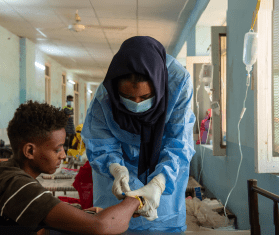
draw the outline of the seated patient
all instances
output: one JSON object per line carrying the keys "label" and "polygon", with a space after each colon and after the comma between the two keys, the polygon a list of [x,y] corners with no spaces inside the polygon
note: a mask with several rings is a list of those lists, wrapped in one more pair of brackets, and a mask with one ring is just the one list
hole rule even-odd
{"label": "seated patient", "polygon": [[[66,134],[65,129],[68,117],[62,110],[49,105],[45,103],[41,104],[37,102],[29,101],[25,104],[21,104],[15,113],[13,119],[9,122],[8,129],[8,135],[13,152],[13,157],[5,162],[0,162],[0,235],[6,229],[13,229],[21,225],[23,231],[36,232],[46,225],[61,230],[75,232],[79,234],[117,234],[125,232],[128,228],[130,220],[134,213],[140,207],[140,202],[137,198],[127,197],[117,205],[108,208],[95,215],[91,215],[61,201],[55,197],[40,184],[36,178],[42,173],[49,174],[53,174],[59,166],[65,157],[63,146]],[[22,234],[24,233],[13,232],[9,234]]]}

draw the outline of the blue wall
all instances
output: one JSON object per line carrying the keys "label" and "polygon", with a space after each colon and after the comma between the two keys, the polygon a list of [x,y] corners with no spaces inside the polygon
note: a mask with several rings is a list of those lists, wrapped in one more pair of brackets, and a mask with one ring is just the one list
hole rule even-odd
{"label": "blue wall", "polygon": [[[253,12],[256,6],[257,0],[228,0],[227,25],[227,122],[227,157],[215,156],[212,155],[212,150],[206,148],[204,155],[203,170],[201,178],[201,182],[207,189],[206,193],[220,199],[224,205],[228,195],[235,183],[238,168],[240,161],[240,153],[238,143],[238,138],[237,127],[245,96],[246,82],[246,72],[245,67],[242,61],[244,34],[249,31],[251,25]],[[237,217],[238,225],[238,229],[249,229],[248,199],[247,184],[248,179],[258,179],[258,186],[273,193],[279,195],[279,178],[271,174],[256,174],[254,168],[255,164],[254,159],[254,122],[254,93],[249,86],[246,104],[247,109],[240,125],[243,159],[238,181],[236,187],[230,196],[227,206]],[[261,230],[262,234],[275,234],[273,222],[273,202],[259,195],[259,206]],[[201,155],[200,146],[195,146],[196,152],[191,163],[191,173],[197,180],[201,169]]]}

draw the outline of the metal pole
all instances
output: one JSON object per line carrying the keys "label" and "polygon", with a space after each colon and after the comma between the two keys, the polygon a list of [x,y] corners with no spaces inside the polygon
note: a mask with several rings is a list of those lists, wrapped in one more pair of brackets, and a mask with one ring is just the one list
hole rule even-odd
{"label": "metal pole", "polygon": [[251,180],[248,180],[248,194],[249,212],[249,217],[251,228],[251,235],[261,235],[261,233],[259,221],[258,202],[258,196],[256,192],[254,192],[253,187],[253,186],[257,186],[257,180],[253,179],[249,179]]}

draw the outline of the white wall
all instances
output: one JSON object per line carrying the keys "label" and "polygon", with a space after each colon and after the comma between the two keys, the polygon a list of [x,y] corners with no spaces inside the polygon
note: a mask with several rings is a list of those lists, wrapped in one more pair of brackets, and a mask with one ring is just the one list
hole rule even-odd
{"label": "white wall", "polygon": [[43,102],[45,98],[44,96],[45,94],[45,71],[35,66],[35,62],[39,63],[42,65],[46,64],[45,63],[45,58],[44,53],[39,50],[34,43],[27,39],[26,42],[26,74],[27,84],[26,99],[29,100],[31,99],[39,102]]}
{"label": "white wall", "polygon": [[9,121],[13,116],[14,111],[19,105],[19,53],[20,49],[19,48],[19,38],[0,26],[0,92],[1,96],[0,103],[0,129],[7,127]]}
{"label": "white wall", "polygon": [[[26,90],[26,101],[31,99],[35,101],[44,102],[45,98],[45,71],[35,66],[35,62],[45,65],[46,62],[50,63],[51,81],[51,104],[57,107],[62,107],[62,73],[65,72],[67,79],[75,80],[79,82],[80,88],[79,98],[80,108],[79,123],[82,123],[85,115],[84,98],[84,80],[78,77],[73,73],[69,71],[56,61],[39,50],[37,46],[33,42],[26,38],[26,87],[22,88]],[[0,92],[1,96],[0,103],[0,139],[3,139],[7,145],[9,142],[6,131],[9,122],[13,117],[15,110],[19,107],[20,101],[20,66],[19,62],[20,54],[20,43],[19,37],[13,34],[4,28],[0,26]],[[74,86],[67,82],[66,89],[66,95],[74,95]],[[86,103],[89,106],[90,101]]]}
{"label": "white wall", "polygon": [[209,26],[204,26],[200,25],[199,27],[197,24],[196,29],[196,56],[208,56],[209,54],[209,52],[207,52],[207,49],[211,43],[211,27]]}

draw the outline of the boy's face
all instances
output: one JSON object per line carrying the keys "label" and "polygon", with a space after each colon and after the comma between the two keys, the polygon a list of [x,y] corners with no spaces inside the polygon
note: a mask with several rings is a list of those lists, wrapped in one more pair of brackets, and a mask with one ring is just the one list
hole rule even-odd
{"label": "boy's face", "polygon": [[34,173],[39,175],[40,173],[53,174],[59,167],[62,161],[66,157],[63,145],[65,141],[66,133],[64,128],[60,130],[53,131],[48,140],[38,145],[35,144],[32,160],[29,158],[30,160],[28,166],[29,164],[30,171],[33,171]]}

